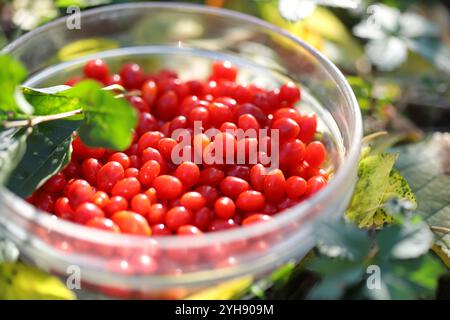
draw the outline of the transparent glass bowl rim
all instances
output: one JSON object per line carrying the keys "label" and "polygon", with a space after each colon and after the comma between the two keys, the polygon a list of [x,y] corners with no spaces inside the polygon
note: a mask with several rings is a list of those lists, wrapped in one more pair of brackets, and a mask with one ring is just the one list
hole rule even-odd
{"label": "transparent glass bowl rim", "polygon": [[[263,235],[285,225],[307,213],[309,209],[325,201],[328,196],[339,188],[341,183],[351,172],[356,165],[359,158],[362,135],[362,120],[360,110],[355,96],[350,86],[344,76],[337,67],[320,52],[294,35],[284,30],[258,18],[231,10],[194,4],[180,3],[169,3],[154,2],[150,3],[134,3],[110,5],[82,11],[81,16],[91,16],[130,9],[160,9],[218,16],[240,20],[287,38],[305,50],[322,65],[344,95],[347,103],[352,109],[354,124],[354,130],[351,134],[350,145],[342,164],[326,187],[309,199],[274,216],[270,222],[251,225],[244,228],[238,228],[230,230],[204,234],[200,237],[184,237],[182,243],[183,247],[198,247],[207,246],[217,242],[230,242]],[[47,213],[40,211],[2,186],[0,191],[6,193],[21,204],[18,212],[25,218],[49,230],[94,243],[106,243],[123,247],[138,247],[144,243],[144,239],[148,241],[148,237],[132,235],[116,234],[101,230],[90,228],[60,219],[56,220]],[[9,54],[17,47],[39,34],[46,32],[54,28],[59,28],[65,26],[66,17],[62,17],[35,29],[17,39],[5,47],[2,51]],[[163,248],[180,246],[180,239],[176,236],[160,236],[150,238],[158,241],[158,245]]]}

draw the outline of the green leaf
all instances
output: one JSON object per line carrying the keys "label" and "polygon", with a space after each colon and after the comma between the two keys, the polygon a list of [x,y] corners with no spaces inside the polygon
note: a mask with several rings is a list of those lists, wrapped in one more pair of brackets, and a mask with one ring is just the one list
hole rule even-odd
{"label": "green leaf", "polygon": [[93,147],[104,147],[116,150],[124,150],[129,147],[132,141],[132,131],[135,127],[137,123],[137,115],[135,109],[124,99],[115,98],[111,92],[101,89],[100,85],[93,81],[87,80],[79,83],[74,87],[65,93],[70,97],[74,97],[80,100],[85,118],[78,132],[84,143]]}
{"label": "green leaf", "polygon": [[38,299],[65,300],[72,300],[76,298],[75,294],[71,291],[57,278],[35,268],[21,263],[11,264],[13,263],[6,263],[4,264],[0,264],[0,300],[34,300]]}
{"label": "green leaf", "polygon": [[25,129],[12,128],[0,131],[0,184],[4,184],[8,180],[11,173],[20,161],[25,153],[26,148],[26,144],[27,130]]}
{"label": "green leaf", "polygon": [[[54,86],[56,87],[42,88],[36,88],[22,87],[22,91],[27,101],[34,107],[34,111],[33,115],[48,115],[62,113],[74,110],[81,108],[80,101],[72,97],[66,95],[65,92],[72,87],[66,86]],[[76,119],[80,119],[81,115],[72,118]]]}
{"label": "green leaf", "polygon": [[352,225],[338,221],[322,221],[316,225],[314,232],[318,240],[318,245],[319,251],[329,257],[334,257],[347,258],[351,260],[361,259],[369,254],[370,246],[367,237],[367,232],[356,228]]}
{"label": "green leaf", "polygon": [[[369,290],[365,285],[365,295],[372,299],[384,300],[388,299],[399,300],[411,300],[421,298],[430,298],[434,296],[440,275],[445,274],[445,269],[440,262],[429,254],[427,254],[415,259],[401,260],[397,260],[386,262],[374,262],[379,265],[381,273],[381,288]],[[382,256],[381,252],[378,256]]]}
{"label": "green leaf", "polygon": [[308,296],[309,299],[337,299],[343,296],[343,295],[348,288],[361,282],[364,274],[364,267],[361,263],[361,261],[351,261],[346,259],[332,258],[323,256],[318,258],[309,264],[310,268],[324,277],[321,282],[312,289]]}
{"label": "green leaf", "polygon": [[34,127],[32,132],[27,139],[27,148],[24,156],[18,165],[12,173],[7,185],[10,190],[22,197],[26,197],[33,192],[43,184],[54,174],[63,168],[70,161],[72,135],[79,125],[79,122],[75,121],[56,120],[51,122],[43,123]]}
{"label": "green leaf", "polygon": [[18,112],[23,111],[30,114],[32,110],[21,110],[15,101],[14,96],[16,88],[27,76],[27,72],[24,66],[20,62],[8,55],[0,54],[0,93],[0,110],[7,111],[11,111]]}
{"label": "green leaf", "polygon": [[374,215],[380,207],[381,208],[386,199],[387,193],[392,194],[389,190],[389,176],[395,161],[399,155],[382,153],[377,155],[370,155],[360,160],[358,171],[358,181],[355,188],[354,194],[349,207],[346,212],[345,215],[348,220],[356,223],[361,227],[370,227],[373,225],[380,226],[380,218]]}
{"label": "green leaf", "polygon": [[435,231],[435,244],[450,258],[450,233],[444,230],[450,230],[450,200],[449,196],[450,188],[450,134],[444,134],[436,133],[419,143],[402,146],[392,149],[401,154],[396,164],[397,169],[408,181],[417,199],[418,205],[417,214],[421,215],[424,219]]}
{"label": "green leaf", "polygon": [[416,258],[428,252],[433,243],[433,235],[425,222],[421,221],[418,222],[406,221],[401,225],[393,225],[378,233],[377,238],[377,243],[379,248],[382,252],[389,253],[383,256],[387,259],[391,258],[402,259],[409,259]]}

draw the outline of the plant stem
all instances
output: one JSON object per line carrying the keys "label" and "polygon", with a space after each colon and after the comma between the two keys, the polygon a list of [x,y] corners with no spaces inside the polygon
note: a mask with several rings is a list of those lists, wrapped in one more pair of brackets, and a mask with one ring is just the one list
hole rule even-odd
{"label": "plant stem", "polygon": [[82,109],[78,109],[70,111],[67,112],[49,115],[37,116],[31,117],[28,119],[21,120],[7,121],[3,122],[3,127],[6,128],[11,128],[24,127],[26,126],[31,127],[39,124],[45,122],[61,119],[80,114],[82,113]]}
{"label": "plant stem", "polygon": [[441,233],[445,233],[450,234],[450,228],[443,227],[437,226],[430,226],[430,229],[433,231]]}

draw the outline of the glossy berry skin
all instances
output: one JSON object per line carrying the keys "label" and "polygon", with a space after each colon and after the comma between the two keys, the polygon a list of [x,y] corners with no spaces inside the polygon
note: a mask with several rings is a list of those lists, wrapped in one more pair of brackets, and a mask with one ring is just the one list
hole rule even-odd
{"label": "glossy berry skin", "polygon": [[116,183],[124,178],[124,170],[122,166],[119,162],[111,161],[104,164],[97,174],[97,187],[101,190],[106,192],[110,192]]}
{"label": "glossy berry skin", "polygon": [[92,219],[97,217],[101,218],[105,217],[104,211],[99,208],[99,207],[92,203],[87,202],[78,206],[75,211],[73,218],[75,222],[82,224],[84,224],[88,221]]}
{"label": "glossy berry skin", "polygon": [[235,214],[236,206],[234,202],[231,198],[226,197],[222,197],[218,199],[217,199],[214,206],[216,216],[221,219],[228,219],[233,218]]}
{"label": "glossy berry skin", "polygon": [[129,204],[125,198],[121,196],[112,196],[105,207],[106,212],[109,217],[113,215],[115,212],[122,211],[128,209]]}
{"label": "glossy berry skin", "polygon": [[283,173],[280,169],[275,169],[267,175],[264,180],[264,187],[263,187],[265,198],[269,201],[276,202],[280,201],[284,197],[286,189],[286,181]]}
{"label": "glossy berry skin", "polygon": [[165,220],[166,214],[168,210],[163,204],[159,203],[154,203],[156,204],[151,205],[147,218],[148,222],[152,225],[165,223]]}
{"label": "glossy berry skin", "polygon": [[193,217],[191,211],[182,206],[178,206],[169,210],[166,215],[165,221],[165,225],[170,229],[174,231],[178,230],[178,228],[184,225],[186,225],[191,224]]}
{"label": "glossy berry skin", "polygon": [[[88,146],[74,133],[72,158],[63,171],[52,176],[26,200],[37,207],[61,218],[106,231],[151,236],[198,236],[205,232],[223,231],[259,222],[269,221],[271,216],[304,201],[326,186],[330,175],[323,167],[328,155],[323,143],[316,140],[317,114],[305,114],[301,108],[295,108],[301,98],[301,89],[293,82],[287,82],[278,88],[267,89],[256,84],[237,84],[238,68],[227,61],[213,61],[208,80],[182,80],[175,71],[165,69],[145,74],[138,64],[131,62],[123,65],[117,74],[111,73],[104,61],[99,59],[86,62],[83,75],[66,81],[71,86],[86,78],[97,80],[103,86],[117,84],[122,86],[130,93],[123,97],[135,109],[138,119],[132,134],[131,144],[123,151]],[[168,268],[166,258],[158,259],[145,253],[135,253],[118,250],[122,258],[111,264],[129,274],[153,274],[159,267]],[[168,257],[187,264],[197,262],[200,257],[199,252],[180,250],[169,253]],[[225,248],[222,253],[216,250],[204,255],[213,267],[229,266],[231,262],[224,257]],[[279,156],[279,169],[272,169],[267,162],[277,151]],[[255,251],[267,250],[268,243],[261,241],[250,247]],[[260,128],[269,130],[268,135],[258,135]],[[201,131],[194,130],[194,125],[201,121]],[[248,136],[242,137],[243,130]]]}
{"label": "glossy berry skin", "polygon": [[75,184],[69,187],[67,197],[68,197],[70,206],[74,209],[75,209],[80,205],[87,202],[91,202],[94,196],[94,191],[92,187],[86,182],[86,184],[83,183]]}
{"label": "glossy berry skin", "polygon": [[177,235],[182,236],[197,236],[202,234],[203,232],[195,226],[191,225],[184,225],[180,227],[179,227],[177,231]]}
{"label": "glossy berry skin", "polygon": [[101,168],[102,167],[100,163],[97,159],[93,158],[88,158],[84,160],[82,164],[81,169],[83,176],[90,184],[95,185],[97,181],[97,175]]}
{"label": "glossy berry skin", "polygon": [[252,190],[248,190],[241,193],[238,197],[236,201],[236,205],[240,210],[247,211],[256,211],[261,209],[264,207],[265,201],[264,195],[260,192]]}
{"label": "glossy berry skin", "polygon": [[115,152],[117,153],[113,153],[109,158],[108,161],[115,161],[121,164],[123,169],[125,170],[129,168],[130,166],[130,159],[128,155],[122,152]]}
{"label": "glossy berry skin", "polygon": [[149,107],[153,106],[156,100],[158,92],[158,90],[156,82],[152,80],[149,80],[143,83],[141,90],[142,94],[142,97],[145,101]]}
{"label": "glossy berry skin", "polygon": [[84,69],[84,75],[88,78],[94,79],[99,81],[102,82],[106,80],[108,78],[109,74],[109,69],[107,65],[103,60],[99,59],[95,59],[90,61],[85,64]]}
{"label": "glossy berry skin", "polygon": [[133,211],[142,215],[142,216],[146,216],[149,214],[151,207],[151,202],[147,195],[145,194],[139,193],[141,194],[136,194],[131,200],[131,207],[132,211]]}
{"label": "glossy berry skin", "polygon": [[110,199],[107,193],[102,191],[97,191],[94,195],[93,200],[92,202],[102,209],[105,208],[108,203],[109,203]]}
{"label": "glossy berry skin", "polygon": [[177,178],[173,176],[169,175],[163,175],[156,177],[153,181],[153,186],[156,191],[158,199],[168,200],[175,199],[181,194],[182,190],[182,185],[181,181]]}
{"label": "glossy berry skin", "polygon": [[299,101],[301,96],[300,89],[292,82],[288,82],[280,87],[279,98],[280,99],[282,103],[286,103],[288,107]]}
{"label": "glossy berry skin", "polygon": [[257,191],[263,191],[264,185],[264,181],[267,174],[265,167],[261,164],[256,164],[251,168],[250,173],[250,180],[252,188]]}
{"label": "glossy berry skin", "polygon": [[145,163],[144,164],[139,171],[139,180],[143,186],[147,187],[151,186],[154,180],[159,174],[161,169],[160,170],[160,165],[157,161],[153,160],[150,160]]}
{"label": "glossy berry skin", "polygon": [[114,186],[111,192],[112,196],[121,196],[128,200],[135,196],[137,194],[141,191],[141,185],[138,179],[132,177],[130,178],[125,178],[117,182]]}
{"label": "glossy berry skin", "polygon": [[220,189],[224,195],[233,199],[237,198],[242,192],[247,191],[250,187],[247,181],[243,179],[236,177],[231,176],[227,176],[221,181],[220,185]]}
{"label": "glossy berry skin", "polygon": [[212,73],[211,77],[216,80],[223,80],[234,81],[236,80],[237,72],[237,68],[234,66],[228,61],[215,61],[212,65]]}
{"label": "glossy berry skin", "polygon": [[286,181],[286,192],[289,197],[290,198],[295,199],[301,196],[305,193],[307,188],[307,184],[306,180],[300,177],[296,176],[290,176]]}
{"label": "glossy berry skin", "polygon": [[266,222],[271,220],[273,219],[269,216],[264,214],[252,214],[243,220],[242,224],[243,226],[247,226],[255,223]]}
{"label": "glossy berry skin", "polygon": [[56,200],[56,201],[54,205],[54,210],[56,215],[61,218],[63,219],[70,220],[73,218],[74,210],[70,207],[69,203],[69,199],[66,197],[61,197]]}
{"label": "glossy berry skin", "polygon": [[151,229],[152,231],[152,235],[155,236],[168,236],[172,235],[172,231],[164,224],[154,224],[156,225],[152,225]]}
{"label": "glossy berry skin", "polygon": [[189,187],[190,187],[197,184],[200,178],[200,170],[197,164],[190,162],[187,161],[180,164],[177,168],[175,172],[175,176],[181,181],[184,186]]}
{"label": "glossy berry skin", "polygon": [[325,160],[326,152],[324,145],[320,142],[318,141],[314,141],[310,143],[309,143],[307,147],[306,147],[304,160],[310,165],[313,167],[317,167],[321,165],[324,161]]}
{"label": "glossy berry skin", "polygon": [[99,217],[96,217],[89,220],[85,223],[85,226],[99,229],[115,233],[120,233],[120,229],[119,228],[111,219]]}
{"label": "glossy berry skin", "polygon": [[272,125],[272,129],[274,130],[278,130],[280,139],[282,140],[293,139],[297,137],[300,131],[300,126],[295,121],[290,118],[282,118],[275,120]]}
{"label": "glossy berry skin", "polygon": [[301,129],[299,135],[299,139],[305,143],[309,143],[314,137],[314,135],[317,129],[317,115],[315,114],[309,114],[307,115],[301,116],[300,120],[299,121],[299,125]]}
{"label": "glossy berry skin", "polygon": [[304,195],[308,197],[314,194],[327,185],[327,183],[326,179],[322,176],[315,176],[308,179],[307,184],[307,188]]}
{"label": "glossy berry skin", "polygon": [[56,193],[61,192],[64,188],[66,184],[66,182],[65,175],[61,172],[56,174],[48,180],[46,182],[42,188],[45,192],[52,193]]}
{"label": "glossy berry skin", "polygon": [[196,211],[206,206],[206,200],[203,196],[203,195],[197,192],[193,191],[194,192],[188,192],[184,194],[183,195],[180,199],[180,204],[186,208],[193,211]]}
{"label": "glossy berry skin", "polygon": [[127,89],[140,89],[141,86],[144,80],[144,74],[141,68],[138,64],[132,63],[128,63],[130,64],[126,64],[121,68],[119,73]]}
{"label": "glossy berry skin", "polygon": [[142,215],[129,211],[117,211],[111,218],[112,221],[115,222],[122,232],[125,233],[139,235],[144,235],[148,236],[151,235],[151,229],[148,224],[146,220]]}

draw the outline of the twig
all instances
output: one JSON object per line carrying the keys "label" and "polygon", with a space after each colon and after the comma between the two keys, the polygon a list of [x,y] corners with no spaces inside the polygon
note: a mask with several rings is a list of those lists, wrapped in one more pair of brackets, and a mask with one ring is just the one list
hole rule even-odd
{"label": "twig", "polygon": [[430,229],[433,231],[441,233],[445,233],[450,234],[450,229],[445,227],[435,226],[430,226]]}
{"label": "twig", "polygon": [[61,119],[80,114],[82,113],[82,109],[77,109],[75,110],[69,111],[67,112],[49,115],[37,116],[22,120],[6,121],[2,124],[4,128],[11,128],[24,127],[26,126],[31,127],[41,123],[56,120]]}

